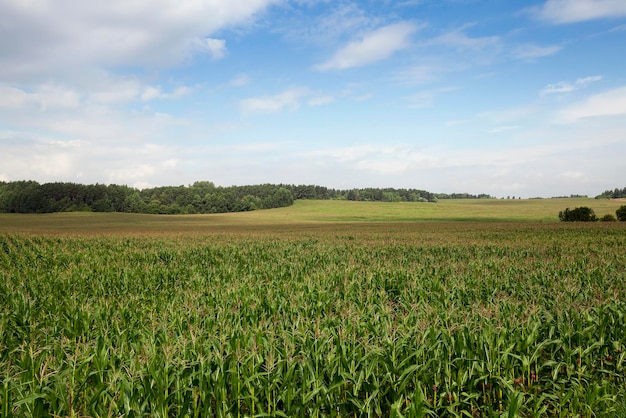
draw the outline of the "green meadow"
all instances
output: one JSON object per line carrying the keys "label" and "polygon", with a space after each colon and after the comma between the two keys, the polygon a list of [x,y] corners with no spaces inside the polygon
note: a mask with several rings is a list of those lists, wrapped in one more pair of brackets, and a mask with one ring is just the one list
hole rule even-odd
{"label": "green meadow", "polygon": [[326,223],[447,222],[453,221],[476,222],[558,222],[558,212],[567,208],[586,206],[593,208],[598,217],[614,213],[620,206],[626,204],[625,200],[600,200],[584,198],[560,199],[500,200],[494,199],[442,200],[437,203],[421,203],[405,202],[401,203],[318,200],[298,200],[293,206],[276,209],[224,214],[167,216],[142,214],[75,212],[44,214],[0,214],[0,233],[114,233],[118,231],[123,233],[150,232],[156,233],[179,232],[213,232],[219,228],[239,229],[248,227],[282,227],[295,224]]}
{"label": "green meadow", "polygon": [[591,206],[598,217],[615,211],[624,201],[581,199],[532,200],[458,200],[433,203],[389,203],[330,201],[297,201],[292,207],[243,213],[211,215],[148,215],[109,213],[1,214],[0,224],[0,417],[523,417],[626,417],[626,222],[558,223],[558,211],[579,206]]}

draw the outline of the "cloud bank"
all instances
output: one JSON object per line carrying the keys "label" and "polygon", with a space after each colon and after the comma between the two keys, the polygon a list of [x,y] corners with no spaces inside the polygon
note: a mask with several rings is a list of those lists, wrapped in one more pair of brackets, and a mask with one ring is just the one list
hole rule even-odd
{"label": "cloud bank", "polygon": [[275,0],[240,0],[229,2],[204,0],[174,2],[166,0],[111,0],[104,2],[87,2],[80,0],[39,0],[35,2],[19,0],[7,0],[0,3],[0,25],[3,29],[3,37],[12,41],[0,43],[0,55],[4,63],[0,67],[0,78],[5,80],[22,80],[29,77],[49,75],[53,72],[60,73],[80,67],[152,66],[165,67],[176,65],[189,58],[193,51],[204,50],[216,59],[225,55],[225,44],[223,40],[206,37],[216,31],[246,22],[267,8]]}

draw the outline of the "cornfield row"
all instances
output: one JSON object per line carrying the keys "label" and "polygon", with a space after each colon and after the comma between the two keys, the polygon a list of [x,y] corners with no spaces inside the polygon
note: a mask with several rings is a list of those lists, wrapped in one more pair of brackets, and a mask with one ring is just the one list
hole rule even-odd
{"label": "cornfield row", "polygon": [[0,417],[70,416],[75,417],[231,417],[258,416],[309,417],[384,416],[437,417],[626,416],[626,259],[623,255],[626,239],[623,228],[523,226],[517,229],[473,225],[463,232],[452,228],[383,233],[362,228],[348,234],[334,234],[325,228],[277,234],[225,234],[212,236],[106,237],[0,236]]}

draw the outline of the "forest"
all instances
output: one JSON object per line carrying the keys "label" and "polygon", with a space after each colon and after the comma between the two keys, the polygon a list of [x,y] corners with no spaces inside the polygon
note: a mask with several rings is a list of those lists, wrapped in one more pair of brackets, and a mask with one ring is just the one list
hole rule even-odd
{"label": "forest", "polygon": [[105,185],[101,184],[87,185],[60,182],[40,184],[34,181],[18,181],[0,184],[0,212],[11,213],[43,213],[73,211],[120,212],[162,214],[185,214],[239,212],[288,206],[293,203],[293,196],[290,190],[282,186],[272,185],[217,187],[212,182],[197,182],[190,186],[176,186],[158,187],[141,190],[122,185]]}
{"label": "forest", "polygon": [[197,181],[190,185],[153,187],[139,190],[128,186],[112,184],[108,185],[98,184],[86,185],[68,182],[54,182],[41,184],[33,180],[27,181],[0,182],[0,213],[44,213],[74,211],[117,212],[163,214],[197,214],[238,212],[283,207],[292,205],[294,200],[305,199],[401,202],[435,202],[440,199],[481,198],[491,198],[485,194],[475,195],[464,193],[444,194],[415,189],[371,188],[340,190],[314,185],[301,185],[269,184],[221,187],[209,181]]}
{"label": "forest", "polygon": [[626,198],[626,187],[625,187],[621,189],[620,188],[616,188],[613,190],[607,190],[605,191],[601,194],[597,196],[596,195],[596,199],[600,199],[604,198],[611,199]]}
{"label": "forest", "polygon": [[[493,197],[488,194],[450,193],[436,193],[410,188],[356,188],[343,190],[314,185],[269,184],[238,186],[217,186],[211,181],[197,181],[190,185],[164,186],[142,189],[116,184],[91,184],[87,185],[69,182],[53,182],[40,184],[34,180],[22,181],[0,182],[0,213],[43,213],[79,211],[166,214],[198,214],[239,212],[290,206],[296,200],[308,199],[395,202],[436,202],[442,199],[488,199]],[[606,191],[595,198],[626,198],[626,187]]]}

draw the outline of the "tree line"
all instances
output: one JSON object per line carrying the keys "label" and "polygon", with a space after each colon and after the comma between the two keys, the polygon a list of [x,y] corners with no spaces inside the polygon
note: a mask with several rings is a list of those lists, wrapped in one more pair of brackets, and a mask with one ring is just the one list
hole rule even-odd
{"label": "tree line", "polygon": [[361,201],[398,202],[436,202],[442,199],[470,199],[493,198],[487,194],[451,193],[453,194],[438,193],[434,193],[423,190],[410,188],[359,188],[340,190],[314,185],[286,185],[286,187],[291,190],[295,199],[311,199],[322,200],[331,199]]}
{"label": "tree line", "polygon": [[596,199],[600,199],[604,198],[609,199],[613,198],[614,199],[622,198],[626,198],[626,187],[622,188],[623,189],[616,188],[613,190],[607,190],[603,192],[603,193],[597,196],[596,195]]}
{"label": "tree line", "polygon": [[18,181],[14,182],[0,182],[0,212],[17,213],[44,213],[69,211],[120,212],[161,214],[183,214],[236,212],[283,207],[293,204],[293,196],[290,190],[280,185],[270,185],[219,187],[210,182],[197,182],[189,186],[174,186],[158,187],[140,190],[123,185],[105,185],[101,184],[89,185],[59,182],[40,184],[34,181]]}
{"label": "tree line", "polygon": [[289,206],[297,199],[370,201],[391,202],[436,202],[441,199],[490,198],[487,194],[474,195],[466,193],[437,194],[417,189],[367,188],[340,190],[314,185],[263,184],[259,185],[220,187],[209,181],[199,181],[190,185],[154,187],[141,190],[123,185],[112,184],[108,185],[98,184],[86,185],[68,182],[54,182],[41,184],[35,181],[16,181],[12,182],[0,182],[0,212],[9,213],[43,213],[71,211],[119,212],[162,214],[196,214],[238,212]]}

